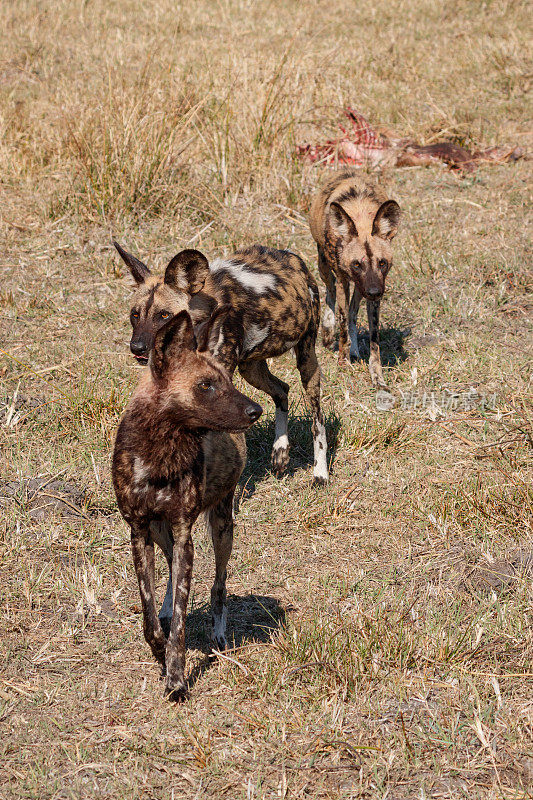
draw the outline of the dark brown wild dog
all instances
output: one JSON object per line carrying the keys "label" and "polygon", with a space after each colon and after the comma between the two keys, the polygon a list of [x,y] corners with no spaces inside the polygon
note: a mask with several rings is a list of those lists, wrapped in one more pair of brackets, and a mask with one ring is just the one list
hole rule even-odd
{"label": "dark brown wild dog", "polygon": [[[120,511],[131,529],[132,553],[142,601],[144,635],[155,657],[162,665],[166,675],[165,693],[177,701],[185,699],[185,620],[193,563],[192,527],[200,513],[204,510],[214,546],[216,570],[211,596],[214,643],[220,651],[225,648],[226,606],[226,569],[232,548],[233,528],[233,495],[246,460],[246,446],[243,432],[262,414],[262,408],[234,388],[226,371],[205,351],[212,328],[225,310],[217,310],[202,332],[197,344],[190,315],[185,310],[165,322],[156,333],[148,366],[121,420],[116,439],[112,465],[113,481]],[[159,617],[156,612],[154,588],[154,542],[160,546],[168,562],[170,573],[169,587]]]}
{"label": "dark brown wild dog", "polygon": [[288,385],[270,372],[266,359],[278,356],[294,347],[297,365],[311,410],[314,447],[314,482],[325,483],[328,477],[326,432],[320,404],[320,371],[315,351],[319,319],[319,297],[317,284],[300,257],[288,251],[275,250],[257,245],[237,252],[226,259],[218,259],[209,264],[204,255],[197,250],[185,250],[177,254],[167,266],[163,277],[154,276],[147,266],[115,243],[118,252],[129,268],[138,285],[130,315],[133,331],[130,344],[131,351],[141,363],[145,363],[156,332],[168,317],[183,309],[189,309],[195,327],[206,320],[218,304],[230,306],[230,311],[211,338],[210,350],[232,376],[236,367],[247,382],[271,396],[276,406],[275,437],[272,453],[272,469],[280,476],[289,464],[288,423]]}
{"label": "dark brown wild dog", "polygon": [[[317,244],[319,272],[326,286],[326,303],[322,325],[323,344],[329,348],[333,345],[335,330],[335,307],[336,303],[339,334],[339,364],[350,364],[350,356],[359,358],[357,335],[357,315],[361,299],[365,297],[369,324],[370,352],[369,366],[372,384],[384,386],[379,347],[379,324],[380,302],[385,290],[385,280],[392,264],[391,241],[397,232],[400,216],[400,207],[394,200],[388,199],[382,189],[362,181],[355,169],[344,169],[330,176],[313,200],[310,213],[310,229]],[[350,283],[355,289],[350,300]]]}

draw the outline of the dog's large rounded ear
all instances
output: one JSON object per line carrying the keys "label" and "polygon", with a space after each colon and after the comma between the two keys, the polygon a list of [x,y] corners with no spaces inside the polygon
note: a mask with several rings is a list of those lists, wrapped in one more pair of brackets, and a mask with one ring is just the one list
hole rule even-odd
{"label": "dog's large rounded ear", "polygon": [[189,313],[185,310],[175,315],[160,328],[155,335],[150,364],[153,372],[160,377],[184,351],[196,351],[196,340],[191,319]]}
{"label": "dog's large rounded ear", "polygon": [[148,267],[142,262],[134,256],[126,251],[115,241],[112,242],[114,246],[123,260],[129,268],[131,273],[137,284],[142,284],[151,273]]}
{"label": "dog's large rounded ear", "polygon": [[198,351],[203,352],[208,351],[212,352],[218,341],[221,328],[226,318],[227,314],[231,311],[231,306],[228,304],[218,306],[213,312],[210,318],[198,326],[196,330],[196,336],[198,344]]}
{"label": "dog's large rounded ear", "polygon": [[339,203],[334,202],[329,205],[328,220],[330,225],[339,236],[346,237],[357,237],[358,233],[354,222],[344,209]]}
{"label": "dog's large rounded ear", "polygon": [[374,219],[372,229],[372,235],[387,239],[392,239],[396,234],[398,229],[401,212],[400,207],[396,201],[392,200],[387,200],[379,208]]}
{"label": "dog's large rounded ear", "polygon": [[207,259],[201,252],[191,249],[187,249],[182,251],[172,258],[165,271],[164,282],[176,291],[184,291],[191,295],[198,293],[203,287],[209,272],[209,265]]}

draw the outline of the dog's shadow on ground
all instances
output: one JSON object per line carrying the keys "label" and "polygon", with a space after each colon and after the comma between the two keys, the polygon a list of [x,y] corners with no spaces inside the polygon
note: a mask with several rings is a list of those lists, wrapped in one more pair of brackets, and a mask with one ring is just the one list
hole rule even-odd
{"label": "dog's shadow on ground", "polygon": [[[284,626],[285,622],[285,611],[274,597],[249,594],[244,596],[228,595],[228,622],[227,637],[228,649],[237,648],[250,643],[267,643],[270,639],[272,632]],[[210,640],[211,620],[210,603],[204,603],[193,608],[187,616],[186,633],[186,648],[200,650],[204,655],[191,671],[188,678],[189,689],[191,689],[201,676],[215,663],[216,657],[212,652],[212,645]]]}
{"label": "dog's shadow on ground", "polygon": [[[380,350],[382,366],[393,367],[407,359],[409,355],[405,349],[405,344],[412,331],[408,328],[388,327],[384,327],[380,329]],[[370,354],[370,349],[369,334],[368,330],[359,330],[358,337],[359,352],[361,356],[361,360],[368,363]]]}
{"label": "dog's shadow on ground", "polygon": [[[256,487],[266,475],[271,474],[271,454],[275,436],[275,421],[270,418],[258,421],[248,432],[246,437],[248,453],[247,462],[240,481],[242,489],[239,498],[239,503],[249,498],[254,494]],[[285,475],[292,476],[299,469],[312,469],[314,463],[312,429],[312,420],[310,415],[294,416],[289,412],[288,432],[290,445],[290,462]],[[341,427],[341,418],[335,413],[329,413],[325,420],[328,449],[328,466],[333,465],[337,448],[339,432]]]}

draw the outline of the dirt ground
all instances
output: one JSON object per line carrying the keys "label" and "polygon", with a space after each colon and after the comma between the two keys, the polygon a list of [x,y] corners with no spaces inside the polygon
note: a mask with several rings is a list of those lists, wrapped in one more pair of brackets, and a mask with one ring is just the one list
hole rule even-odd
{"label": "dirt ground", "polygon": [[[137,3],[132,0],[15,0],[0,5],[0,240],[2,245],[0,296],[0,798],[142,798],[262,800],[274,798],[503,799],[533,798],[533,596],[531,340],[531,161],[483,166],[468,176],[440,167],[387,170],[368,177],[382,182],[404,210],[382,315],[382,350],[389,396],[375,393],[365,360],[339,371],[335,354],[318,346],[331,461],[331,482],[325,489],[313,489],[310,422],[291,354],[271,365],[290,385],[290,472],[278,481],[268,464],[274,431],[272,403],[247,387],[266,411],[248,435],[249,460],[241,485],[235,545],[228,578],[230,650],[219,658],[210,654],[208,597],[215,566],[202,523],[196,531],[194,579],[187,624],[190,701],[177,708],[164,701],[159,671],[142,636],[140,606],[126,528],[118,513],[110,481],[110,454],[118,420],[141,373],[128,352],[131,283],[110,243],[112,235],[158,270],[183,247],[197,247],[212,258],[253,242],[293,249],[316,271],[316,254],[307,224],[309,202],[325,170],[296,158],[296,144],[332,137],[347,103],[371,119],[428,144],[446,137],[467,146],[517,145],[531,151],[530,16],[526,2],[308,2],[233,0]],[[368,326],[360,319],[363,359],[368,358]],[[161,594],[166,578],[162,558],[157,567]]]}

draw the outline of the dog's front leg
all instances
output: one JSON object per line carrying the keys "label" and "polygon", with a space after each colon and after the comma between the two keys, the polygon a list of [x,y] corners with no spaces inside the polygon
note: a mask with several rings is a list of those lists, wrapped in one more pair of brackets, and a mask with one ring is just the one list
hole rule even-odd
{"label": "dog's front leg", "polygon": [[166,649],[166,678],[165,693],[173,702],[181,702],[187,698],[187,692],[184,675],[185,665],[185,630],[186,614],[192,574],[194,550],[191,532],[192,526],[189,521],[183,520],[172,526],[174,544],[172,565],[173,611],[169,637]]}
{"label": "dog's front leg", "polygon": [[350,299],[350,285],[349,280],[339,277],[337,279],[337,315],[339,334],[339,340],[338,361],[341,366],[350,365],[349,348],[350,345],[348,327],[348,319]]}
{"label": "dog's front leg", "polygon": [[318,246],[318,265],[320,274],[326,286],[325,306],[323,314],[322,325],[322,341],[324,346],[333,350],[335,335],[335,316],[336,294],[336,276],[327,263],[323,250]]}
{"label": "dog's front leg", "polygon": [[349,325],[350,347],[350,357],[360,360],[360,356],[358,342],[357,317],[362,296],[356,285],[353,291],[352,298],[350,302],[349,313]]}
{"label": "dog's front leg", "polygon": [[131,540],[134,565],[138,581],[143,612],[143,628],[145,638],[157,660],[164,666],[165,662],[165,654],[166,638],[161,626],[156,610],[154,586],[155,582],[154,577],[155,566],[154,549],[154,544],[151,538],[149,528],[143,525],[133,525],[131,529]]}
{"label": "dog's front leg", "polygon": [[370,374],[373,385],[386,388],[386,384],[382,372],[379,342],[379,324],[380,302],[367,301],[367,311],[369,327],[370,350],[369,365]]}

